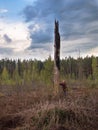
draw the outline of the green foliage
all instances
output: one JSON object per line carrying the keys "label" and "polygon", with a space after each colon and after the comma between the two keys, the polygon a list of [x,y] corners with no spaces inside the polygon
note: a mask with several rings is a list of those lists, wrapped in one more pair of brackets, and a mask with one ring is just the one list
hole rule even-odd
{"label": "green foliage", "polygon": [[41,79],[47,84],[51,84],[53,79],[53,60],[52,62],[51,57],[49,57],[46,61],[45,59],[43,70],[41,72]]}
{"label": "green foliage", "polygon": [[92,60],[92,66],[93,74],[93,78],[96,80],[98,80],[98,57],[93,57]]}
{"label": "green foliage", "polygon": [[[48,59],[47,59],[44,61],[43,62],[39,60],[22,60],[24,61],[18,60],[19,61],[12,60],[14,61],[6,59],[0,60],[0,83],[3,84],[31,84],[34,82],[38,82],[46,84],[46,86],[54,84],[53,83],[54,62],[49,55]],[[98,75],[98,57],[93,57],[95,56],[90,57],[86,56],[88,57],[75,59],[71,57],[63,59],[62,59],[60,63],[61,63],[60,77],[61,79],[65,79],[70,80],[70,79],[75,80],[81,79],[82,80],[86,79],[90,80],[94,80],[97,85]]]}
{"label": "green foliage", "polygon": [[11,79],[8,71],[6,67],[4,67],[2,72],[1,79],[1,84],[4,85],[4,84],[9,85],[14,85],[15,84],[13,80]]}
{"label": "green foliage", "polygon": [[6,68],[7,67],[4,67],[2,73],[1,77],[2,81],[1,79],[2,84],[9,84],[10,82],[9,78],[9,74]]}
{"label": "green foliage", "polygon": [[9,80],[9,74],[5,66],[2,73],[2,80],[7,81],[5,80]]}

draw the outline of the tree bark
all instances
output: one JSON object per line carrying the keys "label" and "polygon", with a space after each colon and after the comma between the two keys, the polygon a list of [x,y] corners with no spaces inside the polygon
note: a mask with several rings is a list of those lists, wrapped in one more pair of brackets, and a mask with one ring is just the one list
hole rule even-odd
{"label": "tree bark", "polygon": [[60,73],[60,40],[59,27],[59,22],[55,20],[55,24],[54,33],[55,38],[54,36],[55,40],[54,38],[54,88],[56,95],[59,91],[59,87]]}

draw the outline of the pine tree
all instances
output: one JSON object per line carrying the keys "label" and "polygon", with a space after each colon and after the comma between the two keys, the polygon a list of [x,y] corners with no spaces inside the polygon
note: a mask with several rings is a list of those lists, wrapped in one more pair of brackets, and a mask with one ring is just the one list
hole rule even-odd
{"label": "pine tree", "polygon": [[93,57],[92,60],[92,66],[93,74],[93,78],[94,80],[98,80],[98,57]]}
{"label": "pine tree", "polygon": [[6,68],[7,67],[4,67],[2,73],[1,77],[2,81],[1,79],[2,84],[9,84],[10,83],[9,74]]}

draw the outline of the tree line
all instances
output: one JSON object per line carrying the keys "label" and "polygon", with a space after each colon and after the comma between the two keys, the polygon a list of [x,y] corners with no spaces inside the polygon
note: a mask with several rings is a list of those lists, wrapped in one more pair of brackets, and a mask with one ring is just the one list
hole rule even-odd
{"label": "tree line", "polygon": [[[0,60],[0,85],[4,85],[4,84],[8,85],[23,84],[27,84],[35,82],[42,82],[48,85],[52,84],[53,82],[54,65],[54,61],[50,58],[52,57],[50,55],[45,61],[37,60],[25,60],[21,61],[20,59],[16,60],[14,60],[4,59]],[[75,59],[71,57],[66,58],[66,57],[60,61],[60,78],[63,79],[68,79],[81,80],[86,79],[93,80],[97,80],[98,78],[98,57],[93,56],[89,57],[88,56],[84,58],[80,57],[76,59]]]}

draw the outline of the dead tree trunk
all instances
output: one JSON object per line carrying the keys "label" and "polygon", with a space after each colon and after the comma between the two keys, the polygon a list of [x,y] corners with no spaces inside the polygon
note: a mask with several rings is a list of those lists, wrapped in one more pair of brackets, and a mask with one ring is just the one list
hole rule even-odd
{"label": "dead tree trunk", "polygon": [[54,88],[56,95],[59,91],[59,86],[60,72],[60,40],[59,27],[59,22],[55,20],[55,24],[54,33],[55,38],[54,36],[55,40],[54,38]]}

